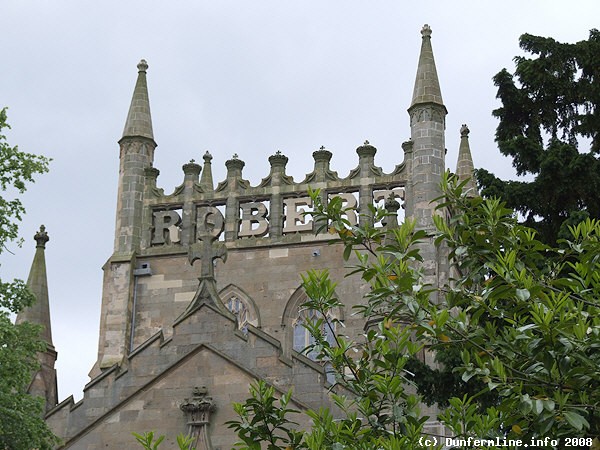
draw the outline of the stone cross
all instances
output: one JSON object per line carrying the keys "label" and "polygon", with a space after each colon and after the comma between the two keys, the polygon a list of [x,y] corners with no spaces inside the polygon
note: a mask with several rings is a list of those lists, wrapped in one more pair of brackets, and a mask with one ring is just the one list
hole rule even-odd
{"label": "stone cross", "polygon": [[223,229],[224,223],[224,219],[220,211],[214,207],[202,207],[198,209],[197,218],[197,236],[198,242],[190,246],[188,256],[191,266],[197,259],[201,260],[201,279],[214,279],[214,260],[220,258],[225,262],[227,257],[226,248],[222,242],[218,242],[218,238]]}

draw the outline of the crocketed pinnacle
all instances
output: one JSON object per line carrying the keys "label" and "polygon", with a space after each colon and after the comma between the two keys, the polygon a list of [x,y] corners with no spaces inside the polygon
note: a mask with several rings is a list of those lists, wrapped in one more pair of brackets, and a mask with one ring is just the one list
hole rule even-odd
{"label": "crocketed pinnacle", "polygon": [[143,58],[137,66],[138,70],[138,75],[131,103],[123,134],[123,138],[128,137],[145,137],[154,140],[150,108],[146,75],[148,64]]}
{"label": "crocketed pinnacle", "polygon": [[211,165],[212,155],[207,150],[203,157],[204,163],[200,184],[203,189],[207,192],[212,191],[214,187],[212,173]]}
{"label": "crocketed pinnacle", "polygon": [[460,181],[469,180],[465,186],[464,189],[469,195],[476,196],[478,195],[476,185],[474,178],[474,166],[470,149],[469,139],[468,136],[470,131],[466,124],[463,124],[460,130],[461,137],[457,164],[456,173]]}
{"label": "crocketed pinnacle", "polygon": [[45,257],[45,246],[49,239],[48,235],[45,230],[45,226],[41,225],[39,230],[34,237],[37,243],[34,257],[27,282],[28,289],[34,294],[36,299],[33,305],[22,310],[17,316],[16,323],[28,322],[42,326],[40,336],[48,345],[51,349],[53,347],[52,338],[47,279]]}
{"label": "crocketed pinnacle", "polygon": [[411,106],[423,103],[435,103],[443,106],[441,90],[439,84],[437,72],[431,42],[431,28],[426,23],[421,30],[422,38],[422,44],[419,59]]}

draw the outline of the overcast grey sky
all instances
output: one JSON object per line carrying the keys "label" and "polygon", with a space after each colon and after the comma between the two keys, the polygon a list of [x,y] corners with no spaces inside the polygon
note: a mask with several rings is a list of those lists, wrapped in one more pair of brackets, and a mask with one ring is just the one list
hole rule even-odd
{"label": "overcast grey sky", "polygon": [[45,223],[50,239],[46,249],[54,342],[58,353],[59,402],[72,393],[79,400],[96,357],[101,296],[102,266],[112,253],[118,169],[118,141],[121,137],[141,57],[149,61],[148,82],[157,152],[154,165],[162,171],[157,183],[169,193],[183,180],[181,165],[211,150],[215,182],[225,178],[224,162],[235,152],[247,163],[243,175],[255,186],[268,172],[268,156],[279,150],[289,157],[288,172],[299,180],[313,168],[312,152],[323,145],[333,152],[332,167],[344,178],[358,162],[355,150],[366,138],[378,148],[376,163],[389,173],[402,159],[401,143],[410,136],[407,109],[411,98],[423,24],[429,23],[443,97],[449,113],[447,120],[447,167],[455,168],[461,123],[469,124],[474,164],[504,176],[512,176],[510,162],[499,155],[493,139],[496,123],[490,113],[497,105],[491,77],[503,67],[513,68],[512,58],[519,53],[517,37],[526,32],[572,42],[587,39],[590,28],[598,27],[600,1],[369,1],[232,1],[61,1],[3,0],[0,5],[1,50],[0,55],[0,106],[9,106],[9,142],[24,151],[52,156],[51,172],[39,178],[24,198],[28,213],[20,229],[27,244],[2,257],[1,277],[26,279],[35,249],[32,237],[40,224]]}

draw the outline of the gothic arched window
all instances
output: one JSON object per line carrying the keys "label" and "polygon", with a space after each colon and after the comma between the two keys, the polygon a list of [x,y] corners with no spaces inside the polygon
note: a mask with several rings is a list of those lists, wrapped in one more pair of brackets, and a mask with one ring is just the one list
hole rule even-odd
{"label": "gothic arched window", "polygon": [[219,296],[221,299],[225,308],[236,317],[238,329],[247,334],[249,325],[260,327],[260,319],[259,312],[253,300],[240,288],[232,284],[230,284],[219,292]]}
{"label": "gothic arched window", "polygon": [[315,338],[304,324],[309,323],[316,323],[319,319],[323,319],[320,325],[320,331],[325,339],[331,346],[335,345],[335,338],[333,333],[335,332],[335,324],[332,316],[328,314],[325,318],[318,311],[310,309],[306,309],[299,312],[298,316],[293,323],[293,349],[301,353],[305,353],[311,360],[323,362],[326,374],[327,381],[333,385],[335,382],[335,377],[330,364],[328,361],[318,360],[318,352],[314,349],[310,349],[305,352],[305,349],[315,343]]}
{"label": "gothic arched window", "polygon": [[288,300],[283,312],[281,325],[283,330],[285,330],[284,350],[288,355],[293,351],[301,353],[323,366],[325,370],[326,379],[330,384],[335,384],[335,378],[330,361],[317,360],[318,353],[313,350],[304,351],[310,346],[316,342],[306,327],[307,322],[313,323],[321,318],[323,319],[321,323],[321,332],[327,342],[331,345],[335,345],[335,341],[336,323],[344,320],[344,313],[343,308],[335,308],[327,312],[325,319],[317,310],[302,307],[308,299],[305,289],[300,285],[295,291]]}
{"label": "gothic arched window", "polygon": [[[323,317],[317,310],[308,309],[300,312],[297,318],[293,323],[294,330],[293,335],[293,349],[299,352],[303,352],[304,349],[315,343],[315,339],[310,333],[305,325],[307,322],[314,323],[319,319]],[[327,342],[334,346],[335,341],[331,330],[335,331],[335,324],[331,321],[332,318],[329,314],[321,323],[320,330]],[[311,359],[315,360],[317,356],[317,352],[311,351],[306,353]]]}
{"label": "gothic arched window", "polygon": [[238,327],[245,335],[247,332],[247,327],[249,322],[248,317],[248,308],[244,301],[237,296],[233,295],[226,300],[225,301],[225,306],[230,312],[236,316]]}

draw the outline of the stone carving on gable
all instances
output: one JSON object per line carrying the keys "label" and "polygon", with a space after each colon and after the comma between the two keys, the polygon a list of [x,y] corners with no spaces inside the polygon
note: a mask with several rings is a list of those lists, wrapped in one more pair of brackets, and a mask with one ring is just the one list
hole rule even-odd
{"label": "stone carving on gable", "polygon": [[205,385],[200,387],[195,387],[191,398],[186,398],[184,402],[180,405],[180,409],[186,414],[188,427],[187,434],[193,438],[192,447],[198,450],[212,450],[212,445],[209,430],[210,419],[211,413],[215,412],[217,408],[215,403],[212,397],[208,396],[208,390]]}
{"label": "stone carving on gable", "polygon": [[214,207],[203,207],[198,209],[198,216],[202,221],[198,223],[197,241],[189,247],[188,254],[189,264],[193,265],[196,260],[201,260],[201,271],[199,279],[200,283],[192,301],[178,321],[183,319],[205,303],[221,308],[222,303],[216,289],[216,283],[214,275],[214,260],[219,259],[225,262],[227,258],[227,250],[224,243],[217,241],[223,229],[224,219],[220,211]]}
{"label": "stone carving on gable", "polygon": [[188,255],[191,266],[197,260],[201,260],[201,272],[200,279],[214,279],[214,266],[213,261],[216,259],[222,259],[225,263],[227,256],[225,244],[218,242],[218,238],[223,229],[224,219],[220,211],[214,207],[204,207],[198,209],[198,219],[199,217],[197,236],[198,242],[191,244]]}

